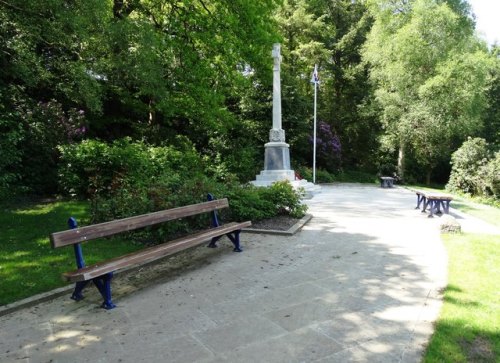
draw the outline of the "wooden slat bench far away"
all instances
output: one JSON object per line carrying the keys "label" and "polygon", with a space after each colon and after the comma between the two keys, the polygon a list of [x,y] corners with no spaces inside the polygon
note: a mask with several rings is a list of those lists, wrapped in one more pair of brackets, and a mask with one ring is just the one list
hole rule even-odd
{"label": "wooden slat bench far away", "polygon": [[430,213],[428,217],[431,218],[436,214],[449,214],[449,208],[450,202],[454,199],[450,195],[427,191],[415,190],[417,197],[417,205],[415,209],[419,209],[422,204],[422,213],[426,212],[427,207]]}
{"label": "wooden slat bench far away", "polygon": [[[114,271],[128,267],[148,263],[191,247],[210,241],[208,247],[217,247],[216,243],[221,237],[226,236],[233,242],[235,252],[241,252],[239,236],[242,229],[251,226],[251,221],[230,223],[221,225],[216,212],[220,209],[229,207],[228,199],[215,200],[209,194],[209,201],[200,203],[127,218],[78,228],[74,218],[69,218],[68,223],[71,229],[65,231],[53,233],[50,236],[52,247],[56,248],[73,245],[77,264],[77,269],[63,274],[63,278],[76,284],[71,298],[78,301],[83,299],[82,290],[92,280],[104,299],[102,306],[107,309],[115,308],[111,295],[111,281]],[[211,221],[211,228],[171,241],[91,265],[85,266],[81,243],[166,222],[209,212]]]}

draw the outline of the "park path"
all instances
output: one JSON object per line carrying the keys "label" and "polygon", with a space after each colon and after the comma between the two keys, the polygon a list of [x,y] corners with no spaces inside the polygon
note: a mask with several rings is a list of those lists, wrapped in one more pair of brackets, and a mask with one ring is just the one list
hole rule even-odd
{"label": "park path", "polygon": [[292,236],[267,235],[246,233],[242,235],[243,254],[232,253],[229,242],[221,242],[218,249],[197,248],[150,267],[116,277],[114,290],[116,309],[108,311],[98,308],[100,297],[90,288],[86,299],[77,303],[64,296],[0,317],[0,362],[316,362],[418,362],[432,333],[441,303],[440,293],[446,284],[447,257],[439,236],[439,218],[430,219],[415,209],[416,195],[403,188],[386,189],[355,184],[323,185],[322,192],[307,202],[313,217],[301,231]]}

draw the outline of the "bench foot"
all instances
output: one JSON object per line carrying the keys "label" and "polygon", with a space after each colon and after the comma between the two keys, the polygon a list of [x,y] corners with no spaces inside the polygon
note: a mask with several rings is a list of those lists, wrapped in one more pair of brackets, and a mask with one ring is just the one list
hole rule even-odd
{"label": "bench foot", "polygon": [[[239,236],[241,231],[242,230],[236,230],[236,231],[225,234],[230,239],[234,246],[233,252],[242,252],[243,250],[241,249]],[[216,248],[218,247],[216,243],[222,236],[218,236],[213,238],[207,247],[212,248]]]}
{"label": "bench foot", "polygon": [[110,310],[116,307],[117,306],[113,303],[111,302],[104,302],[101,304],[101,308],[103,308],[107,310]]}
{"label": "bench foot", "polygon": [[82,282],[78,282],[75,284],[75,288],[70,298],[76,301],[80,301],[85,298],[84,297],[82,293],[82,290],[85,288],[89,281],[80,281]]}
{"label": "bench foot", "polygon": [[239,237],[241,230],[237,230],[232,233],[228,233],[227,236],[232,242],[234,246],[233,252],[242,252],[242,250],[240,246],[240,241]]}
{"label": "bench foot", "polygon": [[115,308],[117,306],[112,302],[111,291],[111,282],[113,275],[112,271],[109,273],[104,275],[93,279],[94,284],[95,284],[104,300],[101,306],[102,307],[108,310]]}

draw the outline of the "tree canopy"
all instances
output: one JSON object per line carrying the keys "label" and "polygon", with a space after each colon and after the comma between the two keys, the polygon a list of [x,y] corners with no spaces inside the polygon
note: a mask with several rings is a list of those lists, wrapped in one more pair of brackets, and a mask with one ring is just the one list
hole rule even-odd
{"label": "tree canopy", "polygon": [[488,49],[474,34],[474,16],[466,0],[258,0],[85,0],[67,1],[45,0],[1,0],[0,10],[0,197],[15,189],[43,194],[58,192],[58,171],[61,167],[60,147],[86,140],[99,140],[110,143],[125,138],[152,145],[194,149],[209,165],[207,172],[218,178],[235,178],[242,182],[250,181],[261,168],[263,149],[271,123],[272,85],[272,43],[281,42],[283,51],[282,76],[283,126],[291,146],[293,167],[310,167],[312,160],[312,96],[311,73],[315,64],[319,67],[320,81],[318,115],[323,130],[319,136],[327,147],[317,166],[331,173],[352,169],[373,173],[384,172],[384,165],[396,165],[399,151],[399,171],[409,178],[430,180],[437,170],[448,169],[451,155],[467,137],[483,136],[494,145],[498,144],[500,69],[497,48]]}

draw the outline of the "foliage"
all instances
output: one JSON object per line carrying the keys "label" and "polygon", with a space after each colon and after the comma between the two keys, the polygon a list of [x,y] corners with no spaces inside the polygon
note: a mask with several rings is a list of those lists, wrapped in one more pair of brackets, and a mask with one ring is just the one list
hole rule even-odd
{"label": "foliage", "polygon": [[[469,138],[460,148],[453,153],[451,159],[452,169],[449,181],[446,188],[452,191],[466,193],[474,195],[481,194],[483,188],[481,187],[485,181],[484,179],[489,173],[490,168],[486,167],[490,158],[490,153],[487,142],[481,138]],[[490,171],[494,171],[493,165]]]}
{"label": "foliage", "polygon": [[154,147],[142,142],[132,142],[130,138],[116,140],[110,144],[96,140],[85,140],[79,143],[59,147],[61,154],[61,166],[59,172],[59,179],[62,190],[67,194],[82,197],[104,196],[143,185],[150,185],[160,180],[164,183],[175,184],[183,178],[188,179],[193,175],[204,172],[203,163],[200,157],[193,149],[189,142],[184,142],[178,147]]}
{"label": "foliage", "polygon": [[383,1],[371,1],[371,8],[375,18],[375,22],[364,48],[363,57],[371,65],[370,76],[376,87],[375,96],[381,107],[382,122],[388,136],[385,141],[391,141],[393,148],[399,148],[398,174],[404,176],[404,157],[407,152],[413,154],[415,160],[427,174],[427,181],[430,182],[430,174],[442,160],[448,160],[455,145],[469,135],[477,134],[481,129],[482,119],[486,106],[485,92],[489,84],[494,62],[483,45],[474,37],[471,22],[467,20],[467,8],[431,0],[397,1],[389,4]]}
{"label": "foliage", "polygon": [[[97,196],[93,199],[91,211],[93,223],[101,222],[119,218],[198,203],[206,200],[208,192],[218,198],[228,197],[230,204],[230,208],[221,211],[222,219],[226,221],[260,220],[280,215],[288,215],[298,218],[303,216],[307,210],[307,206],[301,203],[303,192],[295,191],[289,182],[277,182],[268,188],[256,187],[252,185],[228,184],[219,183],[202,175],[181,180],[175,185],[160,180],[154,184],[123,188],[115,193],[105,196]],[[202,228],[207,226],[207,218],[202,216],[176,223],[170,223],[157,229],[157,240],[173,234],[177,234]]]}
{"label": "foliage", "polygon": [[304,189],[295,190],[288,181],[277,181],[269,187],[261,189],[261,198],[269,200],[274,207],[274,215],[289,215],[296,218],[304,216],[307,210],[307,206],[301,202],[305,195]]}
{"label": "foliage", "polygon": [[370,173],[362,170],[342,170],[337,177],[337,181],[342,182],[368,183],[374,183],[374,182],[378,183],[378,179],[374,173]]}
{"label": "foliage", "polygon": [[[53,193],[54,177],[58,155],[56,145],[64,146],[68,140],[56,140],[51,136],[53,120],[29,119],[41,114],[39,105],[51,105],[55,121],[63,116],[69,120],[76,111],[85,114],[86,138],[112,141],[126,136],[158,145],[176,145],[179,135],[187,137],[198,150],[208,155],[235,155],[238,143],[231,143],[230,133],[238,129],[236,118],[239,94],[252,85],[252,80],[244,75],[245,66],[264,70],[268,47],[277,36],[271,16],[276,6],[276,0],[265,0],[256,2],[211,0],[202,1],[75,1],[67,4],[49,0],[34,2],[13,0],[0,3],[0,118],[2,155],[11,156],[0,165],[0,187],[4,190],[14,183],[37,188],[36,193]],[[235,160],[220,163],[235,168],[238,173],[245,171]],[[252,163],[254,143],[242,155]],[[225,145],[218,149],[210,143],[215,139],[223,140]],[[41,146],[42,152],[30,163],[33,150]],[[37,138],[29,137],[32,130]]]}
{"label": "foliage", "polygon": [[[332,132],[331,126],[323,121],[319,121],[318,124],[316,138],[316,150],[317,162],[322,165],[328,170],[332,172],[339,170],[341,163],[342,148],[340,140],[338,136]],[[312,146],[314,143],[314,137],[310,135],[310,142]]]}
{"label": "foliage", "polygon": [[[218,174],[219,179],[207,176],[214,171],[206,171],[201,157],[186,142],[181,150],[173,147],[154,147],[142,142],[133,142],[127,138],[109,144],[101,141],[89,140],[61,147],[61,155],[60,184],[63,191],[67,194],[79,197],[87,197],[91,199],[90,223],[96,223],[202,202],[210,192],[217,197],[230,197],[232,206],[231,210],[222,212],[230,219],[235,220],[251,219],[258,220],[282,214],[301,217],[307,208],[300,201],[304,194],[296,192],[289,183],[279,182],[268,188],[258,188],[251,186],[242,186],[232,178],[223,178]],[[160,227],[155,230],[157,240],[206,226],[207,218],[200,217]],[[207,164],[211,170],[214,164]]]}
{"label": "foliage", "polygon": [[[342,167],[370,169],[375,161],[374,152],[378,147],[377,135],[381,132],[377,115],[374,111],[372,90],[368,81],[368,67],[362,62],[361,51],[373,22],[365,2],[345,0],[338,1],[320,0],[308,1],[310,11],[322,19],[326,30],[315,35],[327,50],[329,56],[320,60],[319,64],[320,82],[318,93],[318,112],[319,118],[326,121],[342,143]],[[319,165],[332,172],[328,166],[321,164]]]}
{"label": "foliage", "polygon": [[490,159],[486,165],[480,167],[478,174],[479,174],[479,188],[482,196],[491,196],[500,202],[500,151],[497,151],[494,156]]}
{"label": "foliage", "polygon": [[[316,183],[331,183],[337,180],[335,174],[321,168],[316,168]],[[301,179],[305,179],[311,182],[313,181],[313,173],[312,168],[307,167],[303,166],[298,166],[295,170],[299,175]]]}
{"label": "foliage", "polygon": [[484,126],[481,135],[488,143],[500,146],[500,72],[500,45],[492,47],[491,52],[492,56],[496,58],[497,61],[493,70],[492,71],[492,79],[491,86],[486,95],[487,101],[487,107],[484,119]]}
{"label": "foliage", "polygon": [[[0,174],[0,199],[18,191],[53,195],[61,149],[83,138],[111,143],[129,136],[131,141],[140,140],[153,147],[171,147],[181,151],[185,141],[201,155],[203,169],[209,177],[228,182],[252,180],[259,171],[271,121],[272,79],[270,52],[272,43],[281,41],[283,58],[281,73],[283,124],[296,163],[310,167],[313,93],[310,77],[315,63],[319,66],[318,114],[342,147],[342,158],[329,158],[319,150],[318,167],[329,172],[352,169],[370,171],[377,165],[396,165],[397,155],[407,155],[407,169],[419,177],[426,172],[434,178],[446,179],[450,154],[468,136],[482,135],[491,143],[498,143],[498,85],[500,64],[497,47],[488,52],[485,45],[474,37],[470,7],[462,0],[331,1],[327,0],[219,0],[103,1],[97,0],[62,2],[50,0],[31,1],[11,0],[0,2]],[[119,179],[118,172],[109,171],[105,177]],[[116,160],[117,167],[127,167]]]}

